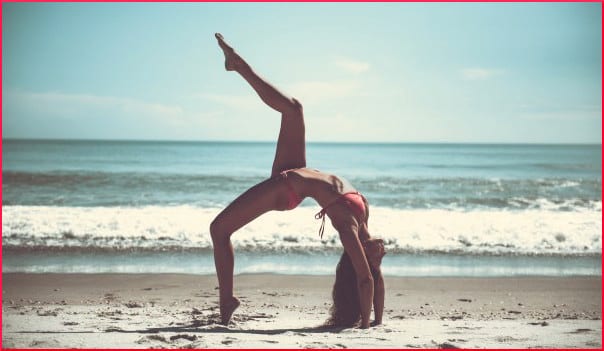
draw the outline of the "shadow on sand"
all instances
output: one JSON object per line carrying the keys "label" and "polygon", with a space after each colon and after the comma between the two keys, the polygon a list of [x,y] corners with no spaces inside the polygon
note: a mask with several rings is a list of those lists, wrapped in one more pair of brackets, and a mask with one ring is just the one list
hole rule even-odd
{"label": "shadow on sand", "polygon": [[159,327],[133,330],[129,330],[118,328],[109,328],[103,331],[21,331],[17,333],[63,334],[96,333],[112,333],[110,332],[121,333],[150,334],[156,334],[164,332],[169,333],[242,333],[264,335],[276,335],[289,332],[296,333],[338,333],[347,328],[341,327],[320,326],[299,328],[262,329],[234,329],[215,323],[204,323],[201,321],[195,321],[189,325],[179,326]]}

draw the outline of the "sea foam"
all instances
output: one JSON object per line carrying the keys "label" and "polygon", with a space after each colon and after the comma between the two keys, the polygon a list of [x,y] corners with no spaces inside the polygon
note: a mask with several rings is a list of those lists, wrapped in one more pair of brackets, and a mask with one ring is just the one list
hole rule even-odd
{"label": "sea foam", "polygon": [[[369,225],[371,235],[384,238],[389,254],[422,253],[447,253],[481,255],[556,255],[568,256],[601,254],[601,202],[592,210],[561,211],[541,209],[516,211],[512,210],[398,209],[379,207],[371,207]],[[221,209],[189,206],[94,207],[3,206],[2,213],[3,247],[17,250],[168,251],[209,251],[212,247],[209,228],[211,222]],[[315,252],[341,250],[341,244],[336,231],[328,223],[322,240],[318,234],[320,222],[313,218],[319,208],[305,206],[292,211],[266,213],[233,234],[231,239],[236,250],[255,252]]]}

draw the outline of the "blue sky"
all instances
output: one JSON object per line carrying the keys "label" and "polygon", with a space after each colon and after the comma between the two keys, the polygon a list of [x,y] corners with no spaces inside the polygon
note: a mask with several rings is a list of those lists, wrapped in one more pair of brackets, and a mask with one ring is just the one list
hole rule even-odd
{"label": "blue sky", "polygon": [[412,142],[601,143],[602,12],[600,3],[495,3],[491,4],[369,3],[312,3],[292,4],[256,3],[142,3],[51,3],[47,4],[3,3],[3,138],[149,139],[154,140],[276,140],[280,116],[263,104],[237,73],[224,71],[223,57],[212,34],[219,31],[259,73],[304,104],[307,141]]}

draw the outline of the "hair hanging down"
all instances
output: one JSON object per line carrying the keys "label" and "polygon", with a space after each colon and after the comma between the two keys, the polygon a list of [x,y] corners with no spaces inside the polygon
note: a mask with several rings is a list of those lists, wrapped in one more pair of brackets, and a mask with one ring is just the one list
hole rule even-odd
{"label": "hair hanging down", "polygon": [[[350,258],[344,251],[336,268],[336,279],[333,287],[332,294],[333,303],[330,309],[330,316],[324,326],[333,327],[354,327],[360,322],[361,316],[360,300],[358,290],[356,272]],[[364,230],[367,230],[367,226],[369,215],[369,204],[364,196],[362,197],[365,207],[366,214]],[[376,290],[378,281],[376,278],[380,275],[370,264],[370,270],[374,283],[374,290]]]}
{"label": "hair hanging down", "polygon": [[[353,327],[357,325],[361,318],[360,300],[358,290],[356,273],[349,257],[345,251],[341,257],[336,269],[336,278],[332,292],[333,304],[330,310],[330,318],[326,321],[325,326],[342,327]],[[378,289],[375,286],[378,274],[373,267],[370,266],[371,273],[374,279],[374,289]]]}

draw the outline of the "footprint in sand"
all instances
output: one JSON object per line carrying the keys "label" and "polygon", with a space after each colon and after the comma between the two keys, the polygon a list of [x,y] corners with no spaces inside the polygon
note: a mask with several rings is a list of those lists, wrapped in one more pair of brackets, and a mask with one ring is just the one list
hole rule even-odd
{"label": "footprint in sand", "polygon": [[571,334],[577,334],[588,333],[594,330],[583,328],[579,328],[581,329],[577,329],[574,331],[568,333]]}
{"label": "footprint in sand", "polygon": [[143,304],[139,302],[135,301],[129,301],[129,302],[124,304],[126,307],[131,308],[142,308],[143,306]]}
{"label": "footprint in sand", "polygon": [[215,293],[203,292],[199,293],[195,293],[194,296],[194,297],[198,297],[207,298],[215,297],[216,295]]}
{"label": "footprint in sand", "polygon": [[171,335],[170,340],[173,341],[180,339],[185,339],[189,341],[193,341],[197,340],[197,336],[193,335],[183,334],[178,334],[173,336],[172,337]]}
{"label": "footprint in sand", "polygon": [[446,342],[445,343],[437,344],[439,349],[458,349],[461,348],[453,344]]}
{"label": "footprint in sand", "polygon": [[275,344],[279,343],[278,341],[270,340],[260,340],[260,341],[268,343]]}
{"label": "footprint in sand", "polygon": [[58,316],[58,314],[55,309],[55,311],[46,310],[48,311],[37,311],[37,315],[40,316],[50,316],[54,317]]}
{"label": "footprint in sand", "polygon": [[515,338],[511,336],[501,336],[496,338],[496,341],[500,343],[515,342],[527,341],[530,339],[524,338]]}
{"label": "footprint in sand", "polygon": [[538,325],[543,326],[541,327],[547,326],[550,324],[545,321],[541,322],[530,322],[527,324],[532,325]]}
{"label": "footprint in sand", "polygon": [[117,299],[118,297],[111,293],[107,293],[104,295],[104,299],[108,301],[106,302],[111,302]]}
{"label": "footprint in sand", "polygon": [[225,345],[229,345],[236,341],[237,341],[237,339],[229,337],[226,337],[221,343]]}
{"label": "footprint in sand", "polygon": [[151,340],[159,341],[167,343],[168,342],[164,336],[158,335],[148,335],[147,338]]}

